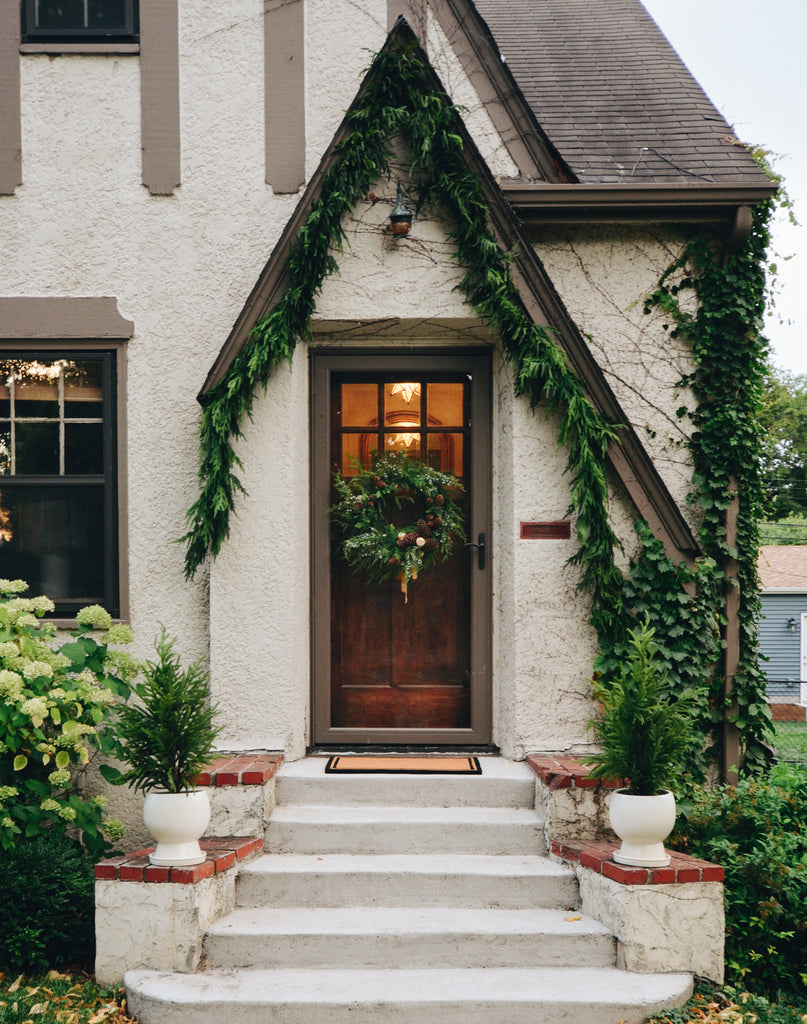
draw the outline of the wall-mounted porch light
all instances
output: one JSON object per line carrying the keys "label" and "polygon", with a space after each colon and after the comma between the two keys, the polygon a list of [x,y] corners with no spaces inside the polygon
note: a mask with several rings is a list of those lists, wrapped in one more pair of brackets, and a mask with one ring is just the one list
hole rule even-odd
{"label": "wall-mounted porch light", "polygon": [[395,205],[390,215],[390,222],[389,233],[396,235],[407,235],[410,230],[413,217],[412,211],[408,208],[404,202],[402,185],[399,179],[397,189],[397,196]]}
{"label": "wall-mounted porch light", "polygon": [[797,619],[794,617],[790,617],[788,620],[787,625],[789,629],[792,633],[796,632],[797,624]]}

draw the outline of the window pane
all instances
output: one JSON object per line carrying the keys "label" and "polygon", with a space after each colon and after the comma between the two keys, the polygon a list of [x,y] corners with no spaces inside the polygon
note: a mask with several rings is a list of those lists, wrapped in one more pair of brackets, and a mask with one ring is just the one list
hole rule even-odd
{"label": "window pane", "polygon": [[29,595],[45,594],[55,601],[104,602],[104,538],[103,487],[39,487],[35,486],[5,487],[0,490],[0,577],[13,579],[20,578],[29,582]]}
{"label": "window pane", "polygon": [[125,0],[88,0],[88,20],[90,28],[102,29],[108,31],[123,31],[127,29],[125,12],[127,5]]}
{"label": "window pane", "polygon": [[59,422],[47,423],[34,423],[18,422],[16,426],[15,439],[16,464],[15,469],[17,475],[59,474]]}
{"label": "window pane", "polygon": [[11,445],[10,424],[0,422],[0,475],[6,475],[11,473]]}
{"label": "window pane", "polygon": [[430,426],[447,426],[460,427],[464,426],[463,405],[463,399],[464,385],[460,382],[455,383],[431,383],[427,385],[427,409]]}
{"label": "window pane", "polygon": [[85,27],[84,10],[84,0],[35,0],[36,14],[36,24],[38,29],[79,29]]}
{"label": "window pane", "polygon": [[403,431],[385,434],[385,452],[405,451],[413,458],[419,458],[420,454],[421,436],[419,432]]}
{"label": "window pane", "polygon": [[341,472],[343,476],[348,477],[357,475],[357,462],[368,469],[371,461],[371,452],[377,445],[377,434],[344,434],[342,438],[342,461]]}
{"label": "window pane", "polygon": [[103,443],[102,424],[65,423],[65,463],[64,470],[66,474],[103,474]]}
{"label": "window pane", "polygon": [[85,418],[101,418],[103,414],[103,400],[101,374],[101,365],[97,362],[77,362],[67,364],[64,369],[64,414],[66,419]]}
{"label": "window pane", "polygon": [[378,389],[376,384],[341,384],[342,403],[341,412],[343,426],[369,426],[376,425],[378,421]]}

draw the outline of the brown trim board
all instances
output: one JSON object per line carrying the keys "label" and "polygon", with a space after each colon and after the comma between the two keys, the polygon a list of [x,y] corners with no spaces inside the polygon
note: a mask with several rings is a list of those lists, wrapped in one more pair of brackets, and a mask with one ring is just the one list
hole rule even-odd
{"label": "brown trim board", "polygon": [[141,115],[142,181],[153,195],[170,195],[181,182],[180,146],[179,46],[178,39],[178,0],[140,0],[140,71]]}
{"label": "brown trim board", "polygon": [[[466,130],[461,126],[465,159],[482,186],[494,234],[505,249],[516,253],[512,266],[514,279],[527,313],[535,322],[552,328],[571,365],[582,380],[586,393],[597,409],[608,421],[620,426],[620,443],[615,443],[609,451],[609,461],[637,507],[673,558],[690,561],[699,549],[691,531],[622,409],[579,331],[566,310],[547,273],[522,232],[513,213]],[[224,376],[232,360],[244,345],[255,323],[270,310],[285,288],[287,258],[297,232],[307,217],[321,189],[323,175],[336,156],[335,149],[346,131],[343,121],[245,305],[206,380],[200,398]],[[399,19],[384,46],[410,45],[417,41],[404,19]],[[433,75],[435,91],[443,89],[437,77]],[[368,86],[366,77],[359,90],[359,95]]]}
{"label": "brown trim board", "polygon": [[265,110],[265,179],[276,194],[297,192],[305,181],[305,146],[304,9],[302,0],[264,0],[264,76]]}
{"label": "brown trim board", "polygon": [[21,136],[21,100],[19,47],[20,43],[20,5],[7,0],[0,4],[0,195],[11,195],[22,182]]}

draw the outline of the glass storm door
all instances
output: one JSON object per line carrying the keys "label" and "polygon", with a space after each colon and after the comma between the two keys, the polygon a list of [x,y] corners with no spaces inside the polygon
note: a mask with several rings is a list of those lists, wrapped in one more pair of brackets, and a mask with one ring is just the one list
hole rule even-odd
{"label": "glass storm door", "polygon": [[[409,356],[313,355],[313,361],[314,575],[314,742],[320,744],[360,743],[475,744],[490,742],[489,649],[489,596],[490,376],[487,356]],[[369,468],[376,454],[398,452],[458,478],[464,488],[460,498],[467,544],[458,541],[450,558],[427,569],[403,591],[398,579],[372,584],[348,565],[341,553],[342,528],[331,522],[327,510],[339,500],[332,481],[336,471],[348,479],[361,467]],[[402,526],[428,512],[406,502],[400,512]]]}

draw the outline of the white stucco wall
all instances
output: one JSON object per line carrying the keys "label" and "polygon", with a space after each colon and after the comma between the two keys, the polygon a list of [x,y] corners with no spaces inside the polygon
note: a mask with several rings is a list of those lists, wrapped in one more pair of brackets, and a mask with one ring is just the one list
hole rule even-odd
{"label": "white stucco wall", "polygon": [[[180,5],[182,184],[171,197],[152,197],[140,182],[139,64],[137,56],[27,55],[21,59],[23,184],[13,197],[0,197],[0,226],[6,257],[0,264],[0,296],[114,296],[136,332],[126,347],[128,528],[129,609],[139,655],[148,655],[160,621],[179,638],[178,649],[187,659],[209,652],[214,699],[222,705],[221,749],[281,749],[298,758],[308,742],[309,657],[308,382],[305,346],[272,379],[238,445],[245,487],[219,560],[189,584],[183,578],[185,511],[197,497],[197,392],[297,202],[298,196],[275,196],[264,181],[263,96],[263,8],[259,0],[190,0]],[[586,744],[587,682],[594,650],[586,599],[575,593],[576,572],[564,567],[575,541],[519,541],[519,521],[562,518],[569,502],[564,453],[556,448],[553,424],[513,399],[510,370],[496,361],[494,390],[494,739],[510,757],[532,750],[575,750]],[[573,316],[603,354],[610,380],[641,428],[651,423],[662,473],[678,497],[685,492],[679,454],[662,446],[674,407],[666,388],[680,376],[680,352],[634,305],[668,261],[668,238],[604,229],[567,238],[543,236],[538,249]],[[422,210],[408,239],[394,241],[382,231],[394,193],[394,178],[377,183],[382,202],[364,204],[348,218],[349,246],[339,258],[341,273],[324,284],[317,319],[466,318],[471,314],[454,288],[460,278],[439,212]],[[307,165],[316,167],[386,30],[386,0],[305,0]],[[511,174],[512,166],[457,61],[446,52],[443,34],[432,24],[428,35],[439,74],[468,109],[467,124],[497,174]],[[624,526],[632,511],[615,495],[615,516]],[[649,403],[647,379],[658,380]]]}

